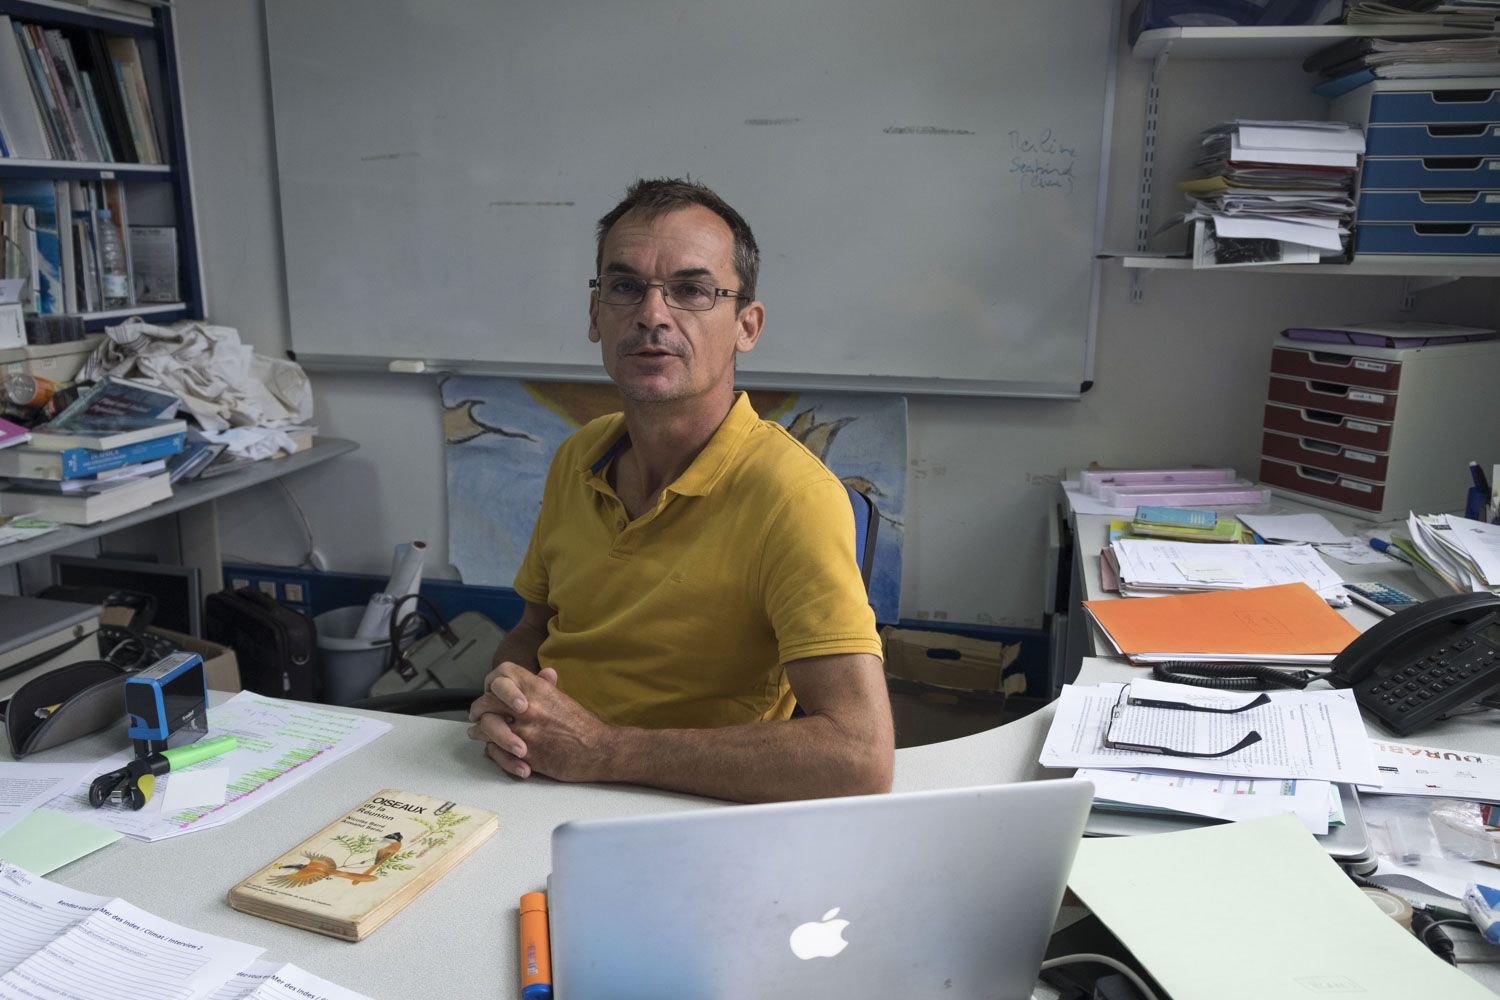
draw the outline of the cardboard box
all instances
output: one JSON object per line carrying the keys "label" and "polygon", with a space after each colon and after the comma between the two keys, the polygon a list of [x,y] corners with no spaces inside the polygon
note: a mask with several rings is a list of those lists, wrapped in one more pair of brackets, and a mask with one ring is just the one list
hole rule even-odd
{"label": "cardboard box", "polygon": [[1020,655],[1021,645],[984,640],[948,633],[885,626],[881,631],[885,652],[885,671],[890,677],[961,691],[1007,694],[1023,693],[1026,687],[1026,678],[1021,672],[1005,678],[1005,672]]}
{"label": "cardboard box", "polygon": [[185,651],[197,653],[203,658],[209,688],[216,691],[237,692],[241,690],[240,676],[236,657],[233,649],[203,639],[161,628],[151,627],[147,631],[171,641]]}

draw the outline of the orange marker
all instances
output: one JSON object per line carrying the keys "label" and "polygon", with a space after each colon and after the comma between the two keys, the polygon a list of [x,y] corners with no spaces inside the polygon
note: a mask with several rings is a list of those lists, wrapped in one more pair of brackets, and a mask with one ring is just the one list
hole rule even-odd
{"label": "orange marker", "polygon": [[521,979],[521,995],[524,1000],[550,1000],[552,994],[549,933],[546,894],[542,892],[530,892],[520,897],[519,912]]}

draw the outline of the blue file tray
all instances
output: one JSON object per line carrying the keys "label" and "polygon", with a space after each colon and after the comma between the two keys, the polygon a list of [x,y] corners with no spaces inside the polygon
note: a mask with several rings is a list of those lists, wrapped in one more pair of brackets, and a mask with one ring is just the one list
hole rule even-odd
{"label": "blue file tray", "polygon": [[1372,126],[1366,130],[1366,155],[1370,157],[1435,157],[1500,156],[1500,124],[1487,123],[1444,123]]}
{"label": "blue file tray", "polygon": [[1366,157],[1360,181],[1362,189],[1445,190],[1459,189],[1500,190],[1500,156],[1490,157],[1396,158]]}
{"label": "blue file tray", "polygon": [[1365,190],[1359,194],[1356,218],[1360,222],[1449,223],[1500,223],[1500,190],[1486,191],[1470,190],[1426,191]]}
{"label": "blue file tray", "polygon": [[1373,92],[1369,95],[1368,116],[1365,120],[1370,124],[1417,124],[1474,122],[1489,123],[1500,122],[1500,88],[1469,89],[1446,88],[1422,90]]}
{"label": "blue file tray", "polygon": [[1475,255],[1500,255],[1500,225],[1469,224],[1373,223],[1362,221],[1356,227],[1354,243],[1355,252],[1359,254],[1386,254],[1452,256]]}

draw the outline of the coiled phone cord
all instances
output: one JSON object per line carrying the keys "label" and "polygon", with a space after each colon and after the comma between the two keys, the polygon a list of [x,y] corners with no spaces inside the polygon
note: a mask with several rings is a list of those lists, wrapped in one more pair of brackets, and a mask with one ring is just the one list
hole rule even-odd
{"label": "coiled phone cord", "polygon": [[1199,687],[1238,691],[1260,691],[1281,688],[1302,689],[1322,675],[1308,670],[1288,671],[1257,664],[1204,663],[1185,661],[1165,661],[1154,665],[1153,676],[1159,680]]}

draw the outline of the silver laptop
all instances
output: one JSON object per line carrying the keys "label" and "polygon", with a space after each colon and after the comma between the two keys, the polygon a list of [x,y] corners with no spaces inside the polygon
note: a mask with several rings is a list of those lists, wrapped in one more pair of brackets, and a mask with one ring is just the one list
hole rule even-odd
{"label": "silver laptop", "polygon": [[549,909],[554,978],[560,1000],[654,998],[877,997],[1030,998],[1092,798],[1091,783],[1070,779],[1008,785],[723,808],[671,814],[562,824],[553,831]]}

